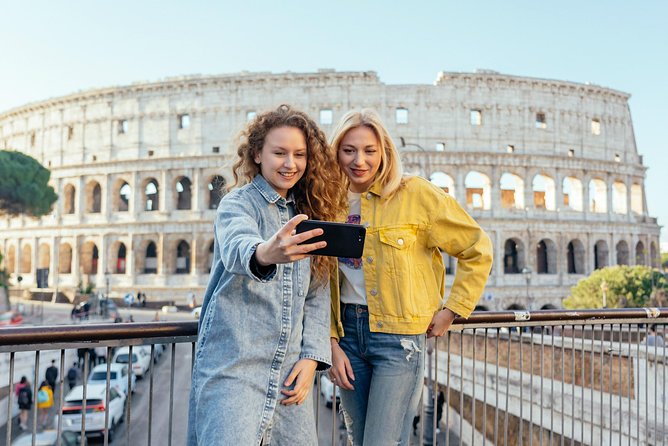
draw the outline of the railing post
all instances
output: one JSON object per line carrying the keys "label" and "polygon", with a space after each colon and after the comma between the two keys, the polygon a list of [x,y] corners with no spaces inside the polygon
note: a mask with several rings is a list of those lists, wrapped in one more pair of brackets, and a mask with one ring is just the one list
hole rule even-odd
{"label": "railing post", "polygon": [[432,357],[434,350],[434,338],[429,338],[426,343],[427,347],[427,384],[428,394],[427,403],[424,412],[425,416],[422,424],[422,428],[424,433],[423,441],[424,446],[432,446],[434,443],[434,432],[432,428],[434,420],[434,404],[432,380],[438,377],[432,377]]}

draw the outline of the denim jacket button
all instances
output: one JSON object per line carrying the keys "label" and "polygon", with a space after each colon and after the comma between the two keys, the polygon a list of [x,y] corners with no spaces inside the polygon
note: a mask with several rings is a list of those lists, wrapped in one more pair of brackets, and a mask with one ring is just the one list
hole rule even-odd
{"label": "denim jacket button", "polygon": [[376,324],[378,328],[382,328],[383,327],[383,323],[380,321],[379,320]]}
{"label": "denim jacket button", "polygon": [[369,201],[372,197],[372,194],[371,193],[367,193],[366,196],[366,197]]}
{"label": "denim jacket button", "polygon": [[404,244],[404,240],[401,238],[400,237],[397,241],[397,244],[401,246]]}
{"label": "denim jacket button", "polygon": [[369,264],[373,262],[373,258],[370,256],[368,257],[367,258],[367,263],[369,263]]}

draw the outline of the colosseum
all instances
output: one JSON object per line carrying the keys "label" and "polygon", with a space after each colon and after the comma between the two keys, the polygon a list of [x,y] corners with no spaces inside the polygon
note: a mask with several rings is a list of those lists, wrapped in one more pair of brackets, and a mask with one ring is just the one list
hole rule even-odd
{"label": "colosseum", "polygon": [[[644,190],[645,166],[637,150],[627,93],[594,85],[507,75],[483,69],[472,73],[440,72],[432,85],[387,85],[373,72],[341,72],[321,69],[315,73],[248,73],[170,78],[163,81],[92,90],[25,105],[0,114],[0,146],[29,154],[51,170],[53,186],[60,197],[52,214],[37,220],[24,217],[0,219],[0,249],[15,285],[19,275],[23,290],[61,292],[71,298],[79,284],[90,282],[118,297],[141,289],[150,299],[184,301],[189,291],[201,296],[208,278],[213,250],[212,223],[223,185],[230,182],[237,133],[256,113],[287,102],[309,113],[328,132],[348,109],[370,107],[379,111],[401,151],[405,172],[427,177],[458,199],[488,232],[495,246],[495,262],[481,305],[489,309],[558,307],[573,285],[595,269],[614,264],[658,265],[659,225],[648,213]],[[452,259],[445,259],[450,273],[457,265]]]}

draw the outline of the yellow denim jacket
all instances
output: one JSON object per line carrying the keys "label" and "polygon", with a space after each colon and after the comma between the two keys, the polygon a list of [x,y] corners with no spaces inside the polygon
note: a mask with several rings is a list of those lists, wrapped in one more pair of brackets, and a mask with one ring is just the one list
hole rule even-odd
{"label": "yellow denim jacket", "polygon": [[[419,177],[407,177],[403,185],[388,202],[380,198],[381,184],[375,183],[361,198],[361,221],[367,228],[362,261],[371,331],[399,334],[424,334],[435,313],[444,308],[448,308],[460,316],[469,317],[482,293],[491,268],[492,258],[492,245],[488,236],[454,199],[438,187]],[[332,310],[331,315],[330,336],[338,339],[344,335],[341,321],[339,272],[337,268],[331,279]],[[439,249],[458,259],[455,278],[447,300],[443,302],[445,283],[443,259]]]}

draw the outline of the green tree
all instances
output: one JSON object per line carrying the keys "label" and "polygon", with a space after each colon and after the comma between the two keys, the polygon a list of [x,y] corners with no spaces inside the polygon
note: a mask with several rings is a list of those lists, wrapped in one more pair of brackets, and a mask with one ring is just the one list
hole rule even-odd
{"label": "green tree", "polygon": [[665,253],[661,253],[661,264],[664,271],[668,271],[668,252],[663,252]]}
{"label": "green tree", "polygon": [[9,274],[2,264],[3,257],[0,253],[0,312],[10,310],[10,305],[8,288]]}
{"label": "green tree", "polygon": [[50,171],[33,158],[20,152],[2,150],[0,154],[0,215],[16,216],[21,214],[36,217],[49,214],[58,197],[53,188],[48,185],[50,177]]}
{"label": "green tree", "polygon": [[668,283],[663,274],[659,270],[644,266],[623,266],[606,267],[595,271],[588,277],[580,280],[571,290],[571,295],[562,302],[566,309],[580,309],[603,308],[603,290],[606,290],[607,308],[638,307],[647,306],[650,300],[657,291],[668,287]]}

